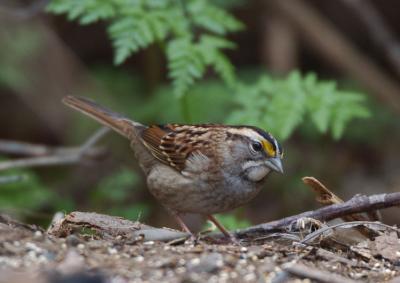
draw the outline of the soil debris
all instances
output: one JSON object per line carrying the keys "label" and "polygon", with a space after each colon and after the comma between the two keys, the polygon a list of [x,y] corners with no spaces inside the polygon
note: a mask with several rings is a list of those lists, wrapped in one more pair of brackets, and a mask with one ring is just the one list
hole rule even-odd
{"label": "soil debris", "polygon": [[[269,238],[244,241],[245,246],[230,244],[217,244],[207,237],[196,243],[188,240],[170,244],[165,241],[138,239],[141,229],[158,231],[165,230],[175,233],[175,230],[155,228],[116,217],[76,212],[60,219],[58,229],[55,225],[47,232],[38,227],[22,224],[7,217],[0,217],[0,282],[25,282],[28,277],[31,283],[85,282],[106,283],[151,282],[299,282],[295,280],[307,278],[313,282],[384,282],[400,276],[400,267],[398,258],[399,238],[395,231],[379,232],[379,236],[372,240],[366,240],[353,246],[339,249],[335,246],[321,247],[318,243],[306,244],[294,241],[278,241],[274,238]],[[135,236],[130,235],[127,231],[135,232]]]}

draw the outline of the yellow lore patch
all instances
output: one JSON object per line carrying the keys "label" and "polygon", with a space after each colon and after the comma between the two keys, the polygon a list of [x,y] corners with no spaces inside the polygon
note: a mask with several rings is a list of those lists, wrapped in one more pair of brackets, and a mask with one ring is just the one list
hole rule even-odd
{"label": "yellow lore patch", "polygon": [[276,157],[276,151],[275,151],[273,146],[269,141],[265,140],[263,140],[262,143],[264,150],[268,155],[272,157]]}

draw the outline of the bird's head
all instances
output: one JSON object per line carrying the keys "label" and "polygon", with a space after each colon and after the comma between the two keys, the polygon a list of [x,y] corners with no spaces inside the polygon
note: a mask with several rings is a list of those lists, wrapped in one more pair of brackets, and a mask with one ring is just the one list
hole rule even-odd
{"label": "bird's head", "polygon": [[259,128],[250,126],[237,126],[235,127],[231,127],[228,131],[228,136],[232,139],[236,140],[233,152],[241,168],[242,172],[247,179],[254,182],[258,182],[262,180],[272,171],[283,173],[282,159],[283,157],[283,151],[281,146],[275,138],[269,133]]}

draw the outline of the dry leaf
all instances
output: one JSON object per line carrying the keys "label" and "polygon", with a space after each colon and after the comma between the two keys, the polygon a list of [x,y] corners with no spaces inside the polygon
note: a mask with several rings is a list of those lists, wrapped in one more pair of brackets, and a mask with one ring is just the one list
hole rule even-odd
{"label": "dry leaf", "polygon": [[304,183],[312,188],[316,194],[316,200],[320,203],[325,205],[329,205],[334,204],[343,203],[343,200],[337,196],[332,192],[317,179],[313,177],[303,177],[302,179]]}
{"label": "dry leaf", "polygon": [[358,244],[354,246],[351,246],[350,249],[351,250],[356,254],[360,256],[365,259],[369,260],[374,257],[373,256],[371,252],[371,246],[370,248],[371,242],[368,240],[361,242]]}
{"label": "dry leaf", "polygon": [[398,237],[396,232],[389,232],[391,233],[386,233],[375,238],[374,243],[375,244],[374,255],[380,255],[385,258],[391,261],[392,262],[396,262],[400,260],[400,240]]}

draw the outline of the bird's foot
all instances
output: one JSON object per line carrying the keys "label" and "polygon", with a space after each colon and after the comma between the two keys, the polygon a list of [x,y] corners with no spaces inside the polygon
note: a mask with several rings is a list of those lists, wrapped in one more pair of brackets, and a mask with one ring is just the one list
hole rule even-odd
{"label": "bird's foot", "polygon": [[230,233],[229,234],[229,238],[232,244],[240,246],[242,246],[242,244],[241,240],[237,238],[234,234]]}

